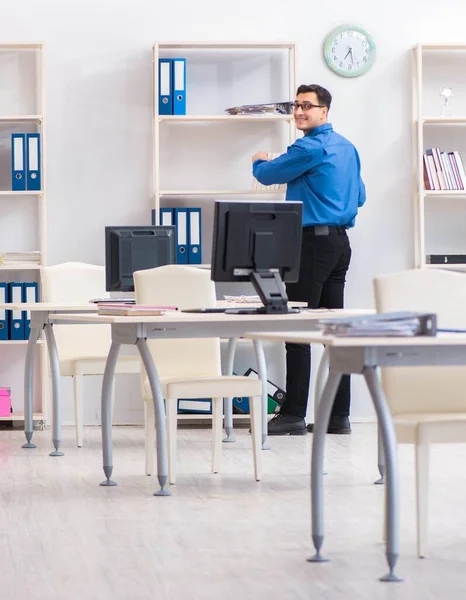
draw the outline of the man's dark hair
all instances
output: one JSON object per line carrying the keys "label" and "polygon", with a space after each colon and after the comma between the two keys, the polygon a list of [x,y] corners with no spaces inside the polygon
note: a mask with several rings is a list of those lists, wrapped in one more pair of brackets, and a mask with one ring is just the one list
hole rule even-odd
{"label": "man's dark hair", "polygon": [[316,84],[306,85],[304,84],[299,86],[297,90],[296,95],[304,93],[315,93],[318,99],[319,104],[323,105],[330,109],[332,97],[329,91],[321,86]]}

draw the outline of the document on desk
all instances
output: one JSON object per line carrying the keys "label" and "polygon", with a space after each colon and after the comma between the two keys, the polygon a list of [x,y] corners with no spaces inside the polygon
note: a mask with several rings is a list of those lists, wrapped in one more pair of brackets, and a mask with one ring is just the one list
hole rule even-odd
{"label": "document on desk", "polygon": [[424,335],[435,336],[437,332],[437,316],[433,313],[420,313],[408,311],[391,312],[351,317],[341,317],[322,319],[318,321],[317,328],[323,331],[323,335],[344,336],[349,337],[353,336],[362,337],[404,337]]}

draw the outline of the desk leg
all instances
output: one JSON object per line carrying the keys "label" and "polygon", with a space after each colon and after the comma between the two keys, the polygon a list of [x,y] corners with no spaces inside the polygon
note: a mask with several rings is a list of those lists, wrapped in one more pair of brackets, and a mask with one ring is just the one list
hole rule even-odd
{"label": "desk leg", "polygon": [[329,365],[329,361],[328,350],[324,345],[324,349],[319,363],[315,381],[314,406],[314,416],[317,412],[317,408],[322,395],[327,375],[328,377]]}
{"label": "desk leg", "polygon": [[261,404],[262,410],[262,450],[269,450],[270,446],[267,444],[268,424],[267,415],[268,417],[268,390],[267,373],[265,355],[261,340],[253,340],[258,370],[258,376],[262,384],[262,400]]}
{"label": "desk leg", "polygon": [[394,582],[403,581],[393,572],[399,555],[399,519],[398,500],[399,496],[398,481],[396,435],[391,417],[375,367],[365,367],[363,373],[374,404],[378,420],[386,463],[386,484],[385,488],[386,498],[386,523],[387,531],[386,556],[389,567],[389,573],[379,579],[382,581]]}
{"label": "desk leg", "polygon": [[317,409],[317,414],[315,415],[312,446],[311,469],[311,501],[312,523],[312,540],[317,553],[308,559],[309,562],[326,562],[326,559],[320,553],[324,537],[324,509],[323,494],[324,450],[327,430],[333,403],[342,375],[343,374],[330,371],[321,397]]}
{"label": "desk leg", "polygon": [[384,484],[385,466],[385,460],[381,430],[379,422],[377,425],[377,442],[378,464],[378,469],[380,474],[380,478],[375,481],[374,484]]}
{"label": "desk leg", "polygon": [[101,403],[102,439],[103,461],[103,467],[104,473],[107,479],[99,485],[104,486],[115,486],[118,484],[111,479],[113,468],[112,441],[112,411],[113,407],[112,396],[114,389],[114,382],[115,370],[121,345],[115,342],[112,342],[106,362],[103,378]]}
{"label": "desk leg", "polygon": [[59,450],[61,443],[61,408],[60,385],[60,371],[58,353],[52,325],[46,323],[44,327],[49,355],[49,359],[51,371],[53,408],[52,411],[52,439],[55,450],[48,455],[55,457],[65,455]]}
{"label": "desk leg", "polygon": [[25,365],[24,396],[24,431],[27,442],[21,448],[36,448],[36,445],[31,442],[33,435],[33,398],[34,376],[34,364],[37,345],[35,345],[40,335],[42,327],[38,328],[31,328],[30,335],[27,346]]}
{"label": "desk leg", "polygon": [[[224,425],[226,437],[223,441],[225,443],[232,443],[236,441],[231,436],[233,429],[233,413],[232,398],[224,398]],[[226,375],[230,377],[233,373],[233,365],[237,342],[237,338],[229,338],[228,343],[227,356]]]}
{"label": "desk leg", "polygon": [[166,418],[163,395],[155,365],[153,360],[146,340],[139,338],[136,344],[148,376],[150,382],[154,406],[156,422],[157,475],[161,489],[153,494],[156,496],[168,496],[172,494],[164,488],[168,480],[167,438],[166,423]]}

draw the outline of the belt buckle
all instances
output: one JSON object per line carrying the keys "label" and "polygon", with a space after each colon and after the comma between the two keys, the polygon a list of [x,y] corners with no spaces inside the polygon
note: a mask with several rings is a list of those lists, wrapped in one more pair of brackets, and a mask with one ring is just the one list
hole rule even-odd
{"label": "belt buckle", "polygon": [[329,227],[326,225],[322,225],[318,226],[315,226],[314,232],[316,236],[325,236],[329,235]]}

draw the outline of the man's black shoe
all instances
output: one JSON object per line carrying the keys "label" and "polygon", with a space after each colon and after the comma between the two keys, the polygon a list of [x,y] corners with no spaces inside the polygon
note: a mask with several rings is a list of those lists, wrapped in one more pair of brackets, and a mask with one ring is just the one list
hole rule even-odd
{"label": "man's black shoe", "polygon": [[306,427],[304,418],[297,417],[293,415],[288,415],[279,413],[272,418],[268,423],[268,436],[289,435],[306,435]]}
{"label": "man's black shoe", "polygon": [[[344,435],[347,434],[351,434],[351,427],[350,422],[348,417],[338,416],[340,417],[331,417],[329,423],[327,432],[330,434],[340,434]],[[313,432],[314,425],[315,424],[311,423],[307,425],[307,431],[311,433]]]}

